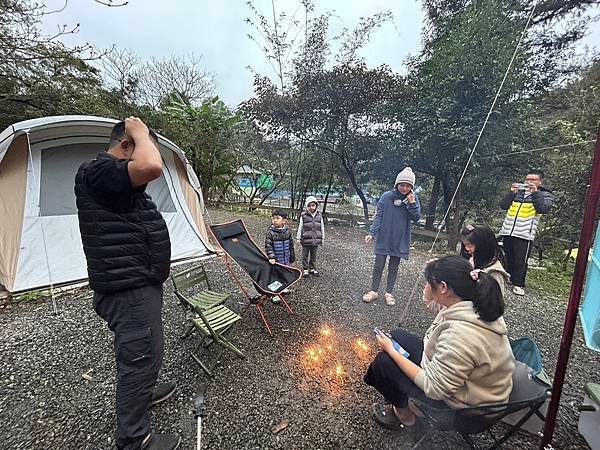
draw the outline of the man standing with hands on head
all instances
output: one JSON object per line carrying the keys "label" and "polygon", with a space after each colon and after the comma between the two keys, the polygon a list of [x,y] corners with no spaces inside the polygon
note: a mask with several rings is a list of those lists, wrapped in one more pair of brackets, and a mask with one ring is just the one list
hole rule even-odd
{"label": "man standing with hands on head", "polygon": [[500,234],[503,238],[503,243],[507,266],[506,268],[510,275],[510,280],[514,286],[512,291],[517,295],[524,295],[524,291],[527,268],[527,263],[532,247],[541,214],[547,214],[551,209],[555,200],[554,194],[541,185],[545,174],[540,170],[530,170],[525,178],[525,183],[513,183],[509,192],[500,200],[500,206],[503,210],[507,210]]}
{"label": "man standing with hands on head", "polygon": [[163,282],[167,279],[170,269],[170,240],[166,223],[150,197],[145,191],[147,184],[162,174],[162,160],[158,148],[157,136],[139,118],[131,117],[113,126],[108,151],[100,153],[92,160],[81,165],[75,179],[75,188],[81,237],[86,257],[90,287],[94,291],[93,306],[98,315],[103,318],[114,335],[114,347],[117,370],[116,408],[118,449],[176,449],[180,444],[180,436],[151,433],[149,408],[171,396],[177,387],[175,382],[156,384],[163,358],[164,348],[163,326],[161,316],[163,300]]}

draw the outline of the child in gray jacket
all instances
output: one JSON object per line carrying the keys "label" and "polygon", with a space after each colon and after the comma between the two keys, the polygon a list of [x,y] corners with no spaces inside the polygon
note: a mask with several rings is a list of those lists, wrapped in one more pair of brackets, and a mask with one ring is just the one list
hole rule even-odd
{"label": "child in gray jacket", "polygon": [[317,209],[319,204],[315,196],[308,196],[305,203],[305,209],[301,214],[296,238],[302,244],[302,256],[303,272],[304,276],[312,275],[319,276],[319,273],[316,268],[317,252],[319,246],[322,245],[325,235],[324,222],[321,214]]}

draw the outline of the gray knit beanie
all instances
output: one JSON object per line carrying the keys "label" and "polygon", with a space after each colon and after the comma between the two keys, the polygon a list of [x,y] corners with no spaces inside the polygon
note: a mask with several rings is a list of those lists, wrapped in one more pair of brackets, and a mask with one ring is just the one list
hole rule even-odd
{"label": "gray knit beanie", "polygon": [[411,168],[410,167],[406,167],[397,175],[394,186],[395,187],[400,183],[409,183],[413,188],[415,184],[415,175]]}

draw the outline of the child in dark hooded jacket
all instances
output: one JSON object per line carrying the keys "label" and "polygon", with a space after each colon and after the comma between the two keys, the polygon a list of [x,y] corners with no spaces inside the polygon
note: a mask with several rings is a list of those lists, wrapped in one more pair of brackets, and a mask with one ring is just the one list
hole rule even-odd
{"label": "child in dark hooded jacket", "polygon": [[271,264],[278,263],[285,265],[291,265],[295,260],[295,255],[293,239],[287,224],[287,212],[280,210],[273,210],[271,224],[267,232],[265,240],[265,250]]}

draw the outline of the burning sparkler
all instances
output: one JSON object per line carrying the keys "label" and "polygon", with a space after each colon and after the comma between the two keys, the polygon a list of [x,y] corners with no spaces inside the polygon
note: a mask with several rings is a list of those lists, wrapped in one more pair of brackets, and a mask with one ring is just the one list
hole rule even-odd
{"label": "burning sparkler", "polygon": [[332,371],[334,376],[335,375],[337,378],[341,378],[344,374],[345,376],[345,372],[342,365],[338,363],[335,367],[336,368]]}
{"label": "burning sparkler", "polygon": [[331,337],[333,334],[333,329],[330,327],[326,325],[325,325],[321,327],[320,332],[321,336],[327,338],[327,337]]}

